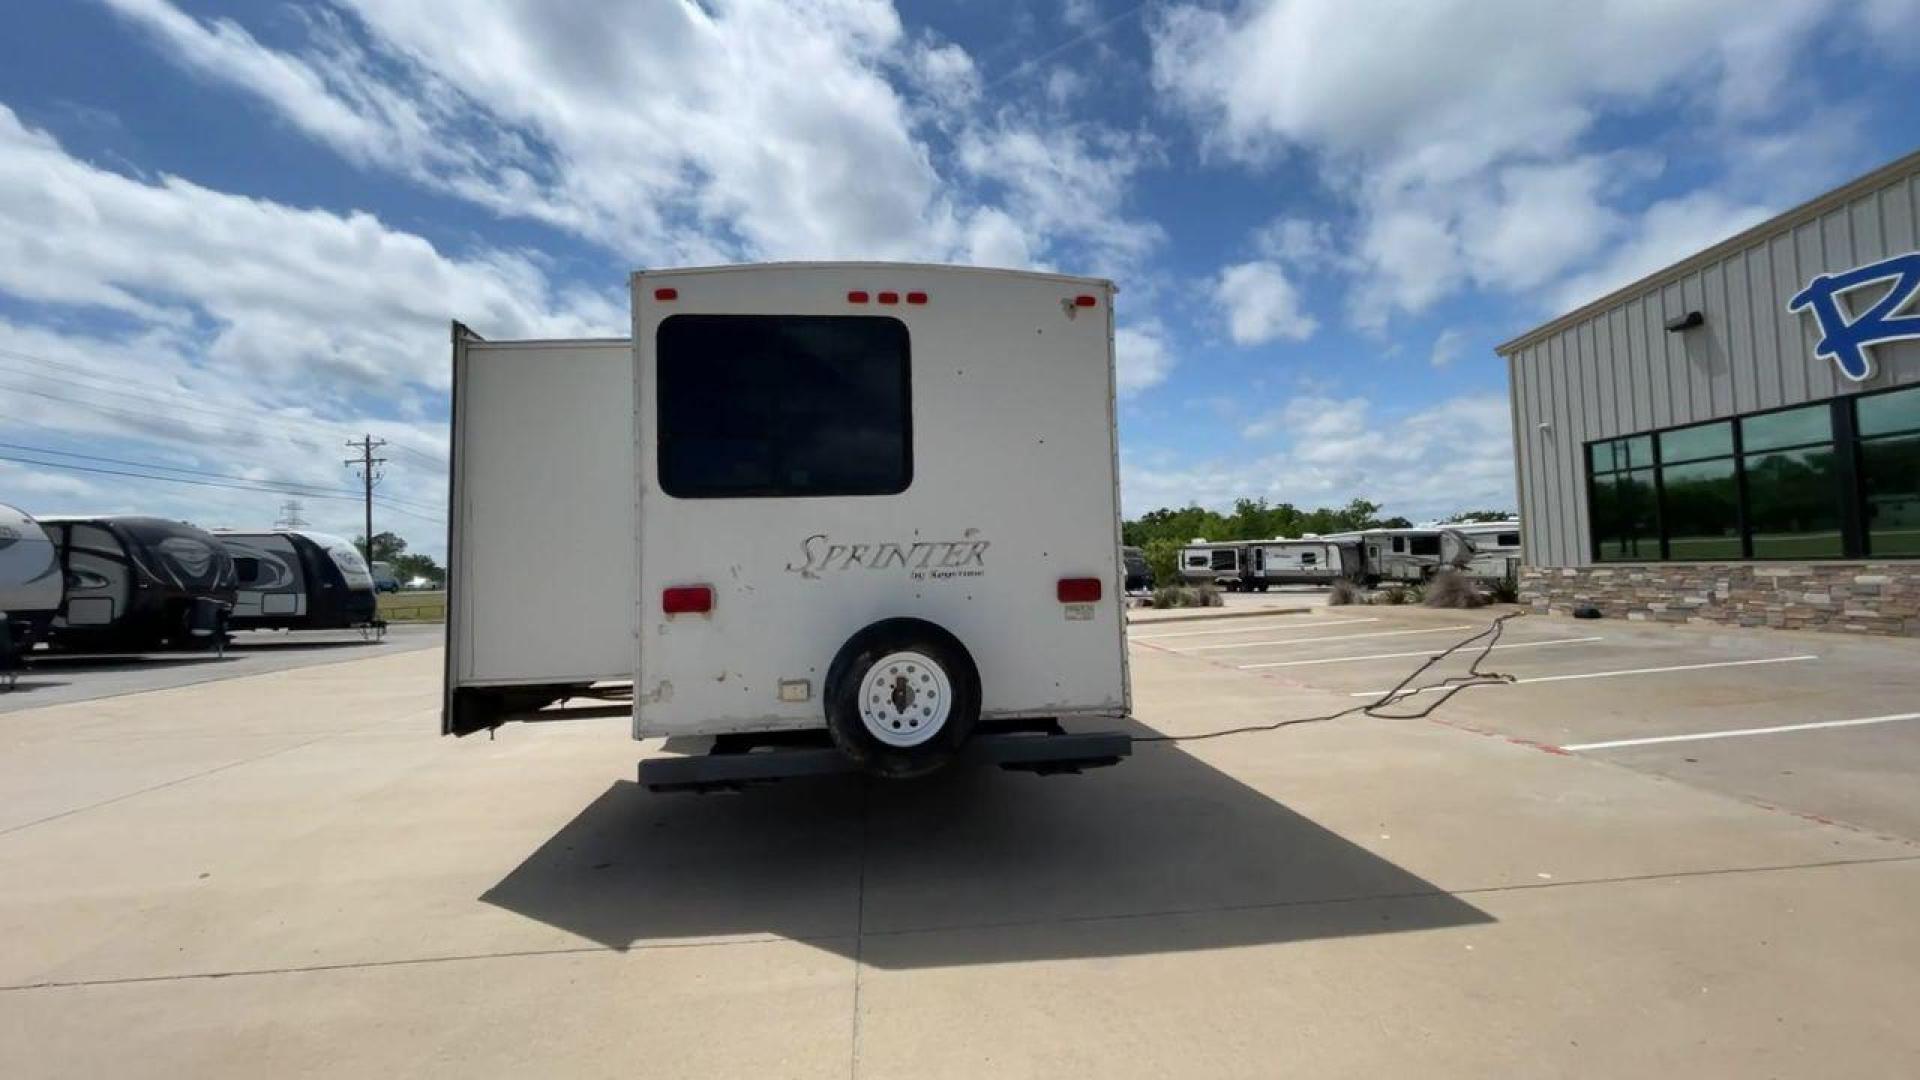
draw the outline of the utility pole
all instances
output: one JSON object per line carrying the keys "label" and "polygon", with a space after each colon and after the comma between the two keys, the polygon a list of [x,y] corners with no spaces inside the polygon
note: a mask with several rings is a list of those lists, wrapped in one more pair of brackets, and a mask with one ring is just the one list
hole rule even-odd
{"label": "utility pole", "polygon": [[302,516],[304,505],[297,499],[289,499],[282,504],[280,518],[276,520],[275,525],[289,529],[299,529],[304,527],[307,523]]}
{"label": "utility pole", "polygon": [[374,451],[386,445],[386,441],[368,434],[358,441],[348,439],[346,446],[359,451],[359,457],[345,460],[344,465],[357,471],[363,480],[364,488],[364,510],[366,557],[369,565],[375,560],[372,503],[374,485],[384,474],[377,468],[388,459],[374,457]]}

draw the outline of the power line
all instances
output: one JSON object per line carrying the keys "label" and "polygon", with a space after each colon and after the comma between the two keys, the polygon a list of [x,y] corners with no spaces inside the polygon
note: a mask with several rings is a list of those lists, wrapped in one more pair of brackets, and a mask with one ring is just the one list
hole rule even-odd
{"label": "power line", "polygon": [[[166,476],[76,464],[67,462],[47,461],[0,453],[0,460],[42,467],[87,473],[157,481],[209,488],[221,488],[262,493],[287,494],[287,489],[185,477]],[[302,492],[303,497],[342,501],[360,501],[358,496]],[[405,510],[397,506],[389,506],[390,509],[434,523],[445,524],[445,520]]]}
{"label": "power line", "polygon": [[[290,494],[359,498],[361,493],[345,488],[329,488],[316,483],[228,474],[199,469],[153,463],[44,447],[0,441],[0,448],[79,459],[155,471],[178,473],[205,478],[277,487]],[[434,512],[436,507],[390,496],[382,496],[382,501]]]}

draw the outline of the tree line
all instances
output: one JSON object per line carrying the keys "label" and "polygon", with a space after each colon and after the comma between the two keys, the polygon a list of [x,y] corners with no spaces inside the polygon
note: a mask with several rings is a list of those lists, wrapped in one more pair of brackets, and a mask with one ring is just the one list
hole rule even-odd
{"label": "tree line", "polygon": [[369,562],[382,561],[390,565],[396,578],[404,585],[418,578],[424,578],[437,587],[444,587],[446,572],[428,555],[407,551],[407,541],[392,532],[383,531],[375,534],[370,549],[364,534],[355,537],[355,545]]}
{"label": "tree line", "polygon": [[[1381,505],[1357,497],[1343,507],[1302,510],[1289,503],[1270,503],[1265,499],[1237,499],[1231,512],[1225,513],[1193,505],[1178,509],[1161,508],[1122,523],[1123,544],[1142,548],[1158,582],[1178,581],[1178,549],[1197,538],[1219,541],[1241,541],[1345,532],[1375,528],[1408,528],[1414,523],[1401,516],[1381,517]],[[1444,519],[1448,523],[1511,519],[1511,511],[1468,510]]]}

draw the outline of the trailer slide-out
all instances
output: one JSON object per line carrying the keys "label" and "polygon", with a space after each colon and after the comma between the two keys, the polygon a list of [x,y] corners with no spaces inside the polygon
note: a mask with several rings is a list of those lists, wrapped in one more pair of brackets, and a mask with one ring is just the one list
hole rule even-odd
{"label": "trailer slide-out", "polygon": [[1068,728],[1124,720],[1130,706],[1122,604],[1110,282],[1046,274],[890,264],[783,264],[635,273],[631,340],[488,342],[455,324],[447,678],[443,731],[462,735],[515,719],[564,719],[570,698],[628,701],[634,738],[698,739],[706,755],[644,761],[640,778],[657,789],[720,786],[783,776],[858,769],[891,778],[920,775],[962,758],[1048,773],[1116,762],[1130,751],[1126,733]]}

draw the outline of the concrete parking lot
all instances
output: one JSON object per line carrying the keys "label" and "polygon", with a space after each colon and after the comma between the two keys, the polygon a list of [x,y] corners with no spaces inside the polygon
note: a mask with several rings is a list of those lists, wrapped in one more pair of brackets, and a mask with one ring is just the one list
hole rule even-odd
{"label": "concrete parking lot", "polygon": [[37,652],[13,689],[0,695],[0,713],[249,676],[311,665],[342,662],[366,656],[440,646],[445,636],[439,624],[394,624],[379,642],[358,631],[253,631],[237,633],[225,651],[185,651],[138,654],[78,655]]}
{"label": "concrete parking lot", "polygon": [[[1429,721],[1361,717],[1211,741],[1141,745],[1127,764],[1071,778],[971,772],[914,784],[794,783],[732,796],[651,796],[630,782],[637,748],[619,718],[523,727],[455,742],[436,736],[440,654],[431,648],[0,715],[0,1075],[621,1074],[754,1076],[1913,1075],[1920,1061],[1909,1005],[1920,989],[1920,720],[1920,649],[1902,642],[1522,617],[1509,625],[1486,663],[1517,681],[1463,691]],[[1491,620],[1488,613],[1339,607],[1313,613],[1136,626],[1131,652],[1139,733],[1186,734],[1346,709]]]}

